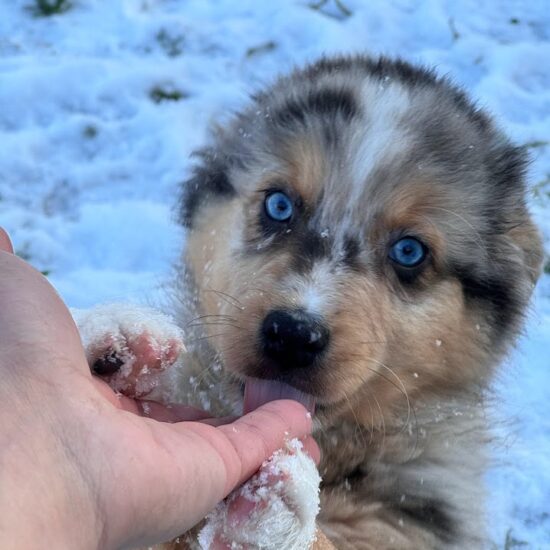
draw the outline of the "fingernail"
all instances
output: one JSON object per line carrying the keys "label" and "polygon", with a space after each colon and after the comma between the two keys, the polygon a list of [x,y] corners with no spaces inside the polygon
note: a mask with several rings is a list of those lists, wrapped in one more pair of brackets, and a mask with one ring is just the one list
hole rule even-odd
{"label": "fingernail", "polygon": [[13,253],[14,252],[12,243],[10,238],[6,231],[4,229],[0,227],[0,250],[2,250],[6,252]]}

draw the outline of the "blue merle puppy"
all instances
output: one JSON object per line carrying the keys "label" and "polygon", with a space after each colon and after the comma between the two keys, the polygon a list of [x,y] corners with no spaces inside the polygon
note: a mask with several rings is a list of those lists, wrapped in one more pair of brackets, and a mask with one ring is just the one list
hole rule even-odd
{"label": "blue merle puppy", "polygon": [[181,380],[174,391],[185,402],[201,394],[216,413],[248,411],[277,396],[298,399],[315,414],[316,435],[321,447],[321,501],[316,548],[401,550],[483,548],[486,544],[483,477],[487,435],[484,396],[496,367],[516,338],[541,266],[541,243],[526,206],[526,152],[510,142],[487,113],[476,107],[461,89],[430,71],[399,60],[353,56],[326,58],[277,80],[271,87],[253,96],[249,106],[213,133],[210,144],[201,151],[191,179],[184,184],[180,219],[189,230],[180,282],[181,324],[188,327],[188,389]]}

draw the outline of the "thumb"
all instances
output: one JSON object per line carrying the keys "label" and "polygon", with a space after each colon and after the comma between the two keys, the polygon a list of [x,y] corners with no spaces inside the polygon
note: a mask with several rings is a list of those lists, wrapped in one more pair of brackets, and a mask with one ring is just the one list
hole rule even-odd
{"label": "thumb", "polygon": [[0,251],[9,252],[9,253],[13,253],[13,247],[10,239],[7,233],[4,229],[0,227]]}
{"label": "thumb", "polygon": [[[131,428],[127,425],[119,432],[118,444],[106,444],[111,452],[110,467],[116,474],[117,484],[111,478],[102,494],[108,497],[103,506],[108,519],[107,540],[119,546],[157,542],[175,537],[192,527],[210,511],[232,490],[256,472],[264,461],[289,440],[295,438],[305,438],[311,431],[311,419],[302,405],[293,401],[279,401],[268,403],[230,424],[216,427],[198,422],[183,422],[175,425],[147,421],[147,439],[154,434],[153,442],[135,434],[135,427],[145,428],[138,417],[123,416],[134,424]],[[123,480],[125,491],[112,490]],[[130,518],[127,511],[132,511]]]}
{"label": "thumb", "polygon": [[47,351],[50,362],[53,354],[57,360],[58,368],[63,362],[74,367],[74,358],[81,358],[81,369],[87,370],[85,358],[77,328],[67,308],[57,293],[45,277],[22,259],[11,254],[13,250],[9,238],[4,230],[0,229],[0,304],[0,345],[3,349],[4,359],[9,359],[14,365],[18,360],[29,369],[43,367]]}

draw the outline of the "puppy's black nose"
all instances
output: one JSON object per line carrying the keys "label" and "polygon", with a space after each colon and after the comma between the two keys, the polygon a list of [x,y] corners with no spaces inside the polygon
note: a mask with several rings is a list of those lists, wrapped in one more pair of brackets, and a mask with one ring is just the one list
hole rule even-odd
{"label": "puppy's black nose", "polygon": [[285,370],[308,366],[325,350],[329,340],[329,330],[322,322],[320,318],[307,313],[302,310],[274,310],[267,315],[262,324],[261,333],[264,355],[277,362],[279,367]]}

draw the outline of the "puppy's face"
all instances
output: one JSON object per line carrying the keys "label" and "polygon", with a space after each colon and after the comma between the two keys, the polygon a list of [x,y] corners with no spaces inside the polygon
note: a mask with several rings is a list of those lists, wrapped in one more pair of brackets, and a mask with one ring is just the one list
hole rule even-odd
{"label": "puppy's face", "polygon": [[239,116],[231,128],[219,134],[214,147],[206,152],[193,180],[187,183],[184,216],[191,229],[186,260],[196,283],[205,327],[226,368],[239,376],[278,380],[314,397],[319,410],[329,413],[349,411],[375,423],[384,419],[372,406],[388,411],[423,391],[445,392],[482,381],[517,329],[540,265],[540,243],[524,206],[523,153],[509,144],[486,117],[473,108],[460,92],[426,72],[398,63],[357,58],[317,64],[278,82],[270,91],[256,97],[253,107]]}

